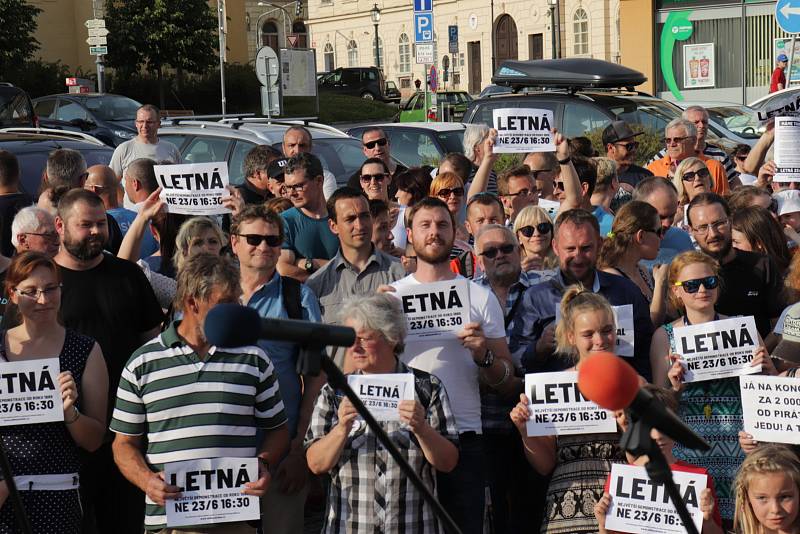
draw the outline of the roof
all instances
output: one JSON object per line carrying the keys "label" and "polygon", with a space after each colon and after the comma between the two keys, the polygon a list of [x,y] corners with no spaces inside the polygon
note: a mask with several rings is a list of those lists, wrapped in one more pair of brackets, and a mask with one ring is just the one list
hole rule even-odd
{"label": "roof", "polygon": [[437,131],[453,131],[462,130],[466,128],[465,124],[458,122],[411,122],[395,123],[380,123],[364,125],[360,125],[349,129],[350,130],[378,127],[401,128],[419,128]]}
{"label": "roof", "polygon": [[496,85],[508,86],[517,90],[524,87],[555,87],[573,90],[585,88],[616,88],[625,87],[631,90],[646,81],[647,77],[640,72],[618,64],[590,58],[566,58],[551,60],[532,60],[528,61],[508,60],[502,62],[495,72],[491,80]]}
{"label": "roof", "polygon": [[82,93],[72,93],[66,92],[64,93],[59,93],[44,95],[33,100],[37,100],[46,98],[61,97],[119,97],[130,98],[123,95],[108,93],[88,92]]}
{"label": "roof", "polygon": [[74,138],[62,137],[58,136],[29,133],[12,133],[0,131],[0,145],[8,150],[8,145],[13,143],[15,146],[13,150],[16,153],[21,153],[35,151],[40,151],[42,144],[47,144],[54,148],[69,148],[78,149],[82,151],[89,150],[93,150],[113,152],[113,148],[103,144],[97,144]]}

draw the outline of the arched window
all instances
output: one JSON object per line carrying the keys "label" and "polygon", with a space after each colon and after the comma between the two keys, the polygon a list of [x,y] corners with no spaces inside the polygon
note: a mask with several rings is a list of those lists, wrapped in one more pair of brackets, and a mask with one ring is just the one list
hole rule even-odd
{"label": "arched window", "polygon": [[351,40],[347,45],[348,63],[348,67],[358,67],[358,46],[355,40]]}
{"label": "arched window", "polygon": [[307,29],[303,21],[299,20],[292,23],[292,33],[298,37],[296,48],[308,48],[308,36]]}
{"label": "arched window", "polygon": [[411,70],[411,50],[409,36],[404,33],[399,36],[399,71],[402,73],[409,73]]}
{"label": "arched window", "polygon": [[261,42],[262,46],[268,46],[277,52],[279,48],[279,39],[278,28],[274,21],[267,20],[262,26],[261,37]]}
{"label": "arched window", "polygon": [[324,67],[326,72],[329,72],[335,69],[335,58],[333,46],[329,43],[326,43],[324,50]]}
{"label": "arched window", "polygon": [[573,16],[574,53],[576,55],[585,55],[589,53],[589,19],[586,11],[582,8],[578,8],[575,12]]}

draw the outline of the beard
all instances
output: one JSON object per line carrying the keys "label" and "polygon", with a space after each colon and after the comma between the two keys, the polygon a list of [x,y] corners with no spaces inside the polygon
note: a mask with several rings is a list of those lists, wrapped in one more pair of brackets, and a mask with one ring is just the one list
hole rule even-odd
{"label": "beard", "polygon": [[732,241],[730,240],[718,250],[716,251],[705,249],[701,250],[715,259],[721,264],[723,259],[729,254],[732,248]]}
{"label": "beard", "polygon": [[95,258],[102,254],[103,248],[107,239],[101,236],[93,237],[88,237],[82,240],[73,240],[67,232],[64,237],[62,244],[69,253],[76,258],[82,261],[87,261]]}
{"label": "beard", "polygon": [[[418,249],[416,245],[414,247],[415,253],[417,254],[418,258],[427,263],[432,264],[437,264],[446,263],[449,259],[451,250],[453,245],[453,241],[447,243],[440,239],[436,238],[424,242],[426,243]],[[441,245],[441,251],[435,254],[431,253],[428,253],[424,246],[426,246],[433,243],[437,243]]]}
{"label": "beard", "polygon": [[498,285],[502,287],[509,287],[519,280],[520,272],[521,271],[520,264],[515,265],[511,263],[508,263],[486,272],[489,281],[491,285]]}

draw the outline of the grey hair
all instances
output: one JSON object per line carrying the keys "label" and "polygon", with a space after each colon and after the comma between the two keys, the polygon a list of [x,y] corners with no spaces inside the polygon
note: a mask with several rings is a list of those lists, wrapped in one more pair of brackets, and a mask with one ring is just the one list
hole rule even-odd
{"label": "grey hair", "polygon": [[676,118],[671,121],[666,125],[665,129],[665,133],[674,128],[684,128],[687,136],[692,137],[696,137],[697,133],[696,127],[692,122],[682,118]]}
{"label": "grey hair", "polygon": [[391,344],[395,345],[394,352],[396,356],[404,351],[404,341],[406,334],[406,320],[398,298],[385,294],[375,294],[368,297],[351,297],[345,300],[339,313],[339,318],[343,323],[345,319],[350,319],[357,329],[371,330],[379,333]]}
{"label": "grey hair", "polygon": [[702,106],[697,105],[693,105],[688,107],[682,112],[681,117],[686,120],[689,120],[687,115],[691,112],[699,112],[703,113],[707,118],[709,115],[708,111]]}
{"label": "grey hair", "polygon": [[505,234],[508,239],[516,246],[520,245],[519,244],[518,240],[513,230],[504,225],[496,224],[488,224],[481,227],[478,231],[475,237],[476,250],[481,238],[484,234],[490,231],[498,230]]}
{"label": "grey hair", "polygon": [[650,197],[660,191],[664,191],[668,194],[678,197],[678,191],[674,185],[664,177],[651,176],[642,180],[636,185],[632,194],[632,200],[638,200],[647,202]]}
{"label": "grey hair", "polygon": [[54,218],[52,214],[45,210],[36,206],[29,206],[20,210],[14,217],[11,228],[11,243],[15,248],[19,246],[18,236],[21,234],[36,232],[42,228],[45,224],[49,223],[54,226]]}
{"label": "grey hair", "polygon": [[474,147],[482,142],[489,133],[489,125],[477,123],[479,124],[468,124],[465,129],[463,139],[463,144],[464,156],[473,161],[475,156],[475,152]]}
{"label": "grey hair", "polygon": [[47,161],[46,168],[48,184],[51,188],[60,185],[68,185],[74,187],[80,187],[80,179],[87,169],[87,164],[82,154],[76,150],[63,148],[55,150],[49,154]]}

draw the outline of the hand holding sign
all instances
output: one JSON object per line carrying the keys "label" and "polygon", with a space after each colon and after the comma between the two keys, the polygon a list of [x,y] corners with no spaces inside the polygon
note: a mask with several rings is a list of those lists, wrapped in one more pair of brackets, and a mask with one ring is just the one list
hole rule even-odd
{"label": "hand holding sign", "polygon": [[421,404],[415,400],[404,400],[399,403],[398,410],[399,408],[400,421],[406,424],[411,432],[417,435],[424,429],[427,423],[425,416],[425,411]]}
{"label": "hand holding sign", "polygon": [[244,484],[243,494],[254,496],[259,498],[265,495],[271,479],[271,476],[267,468],[260,462],[258,462],[258,470],[259,478],[253,482],[248,482]]}
{"label": "hand holding sign", "polygon": [[148,498],[160,506],[165,506],[165,501],[179,498],[182,490],[178,487],[165,483],[165,475],[163,471],[158,473],[152,473],[145,488],[145,492]]}
{"label": "hand holding sign", "polygon": [[78,398],[78,394],[77,387],[72,374],[70,371],[65,371],[58,374],[58,379],[63,405],[63,409],[66,421],[69,421],[76,416],[72,413],[77,409],[75,404]]}
{"label": "hand holding sign", "polygon": [[475,362],[482,362],[487,354],[486,338],[480,324],[476,322],[471,322],[466,324],[464,329],[457,333],[457,337],[461,340],[462,346],[470,351]]}
{"label": "hand holding sign", "polygon": [[348,398],[343,398],[337,412],[338,420],[337,427],[343,432],[345,436],[349,434],[358,415],[358,413]]}
{"label": "hand holding sign", "polygon": [[553,143],[555,147],[556,156],[558,160],[564,160],[570,157],[570,150],[567,137],[562,134],[557,128],[553,128],[552,131],[553,139]]}
{"label": "hand holding sign", "polygon": [[488,133],[483,143],[483,157],[486,158],[493,162],[499,157],[499,154],[496,154],[494,150],[496,143],[498,133],[496,129],[491,128]]}
{"label": "hand holding sign", "polygon": [[522,436],[527,436],[527,423],[531,417],[530,402],[527,396],[523,392],[520,396],[520,400],[512,410],[510,414],[510,418]]}

